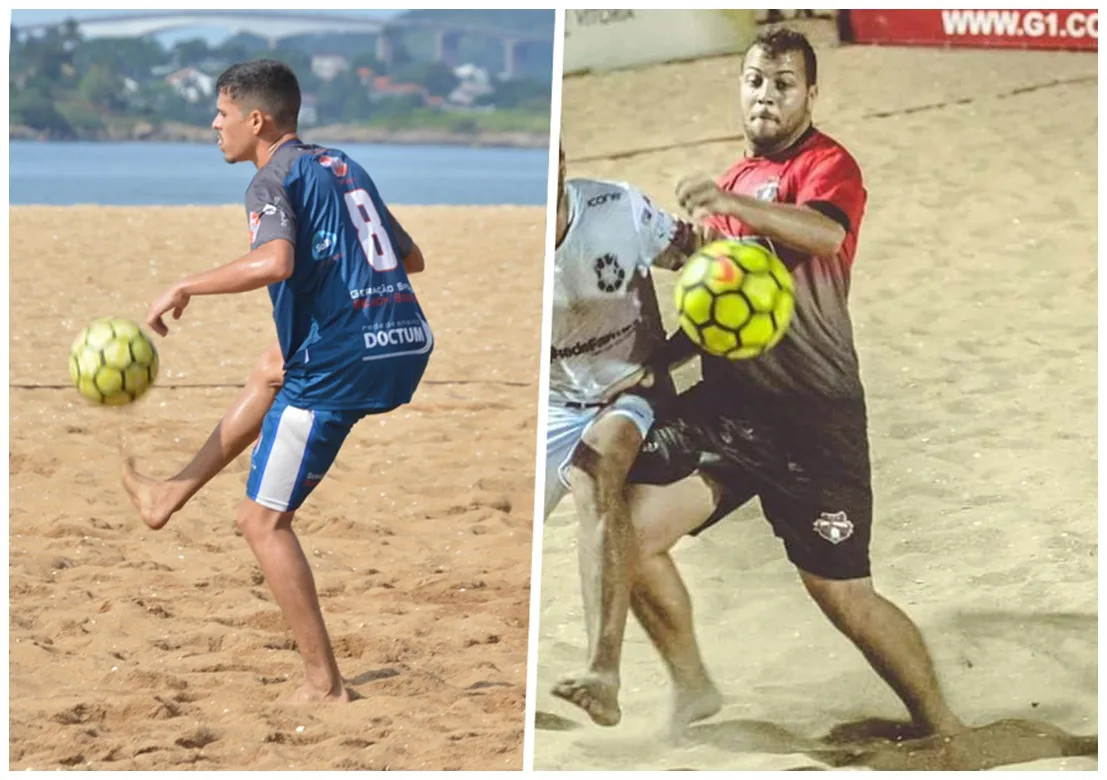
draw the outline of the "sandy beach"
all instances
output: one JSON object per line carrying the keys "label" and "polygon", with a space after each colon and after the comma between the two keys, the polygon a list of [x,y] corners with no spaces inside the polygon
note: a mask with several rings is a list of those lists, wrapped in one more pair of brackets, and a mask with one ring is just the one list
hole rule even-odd
{"label": "sandy beach", "polygon": [[[850,294],[856,338],[868,395],[876,503],[872,552],[876,585],[920,624],[954,709],[972,725],[1012,718],[1040,720],[1078,736],[1097,733],[1097,60],[1090,54],[821,46],[816,124],[846,145],[862,165],[869,197]],[[917,766],[865,728],[874,719],[906,720],[902,705],[808,598],[755,502],[700,538],[682,540],[674,553],[692,594],[701,647],[726,700],[722,711],[673,744],[662,737],[669,706],[668,677],[641,629],[631,620],[623,664],[623,724],[604,730],[548,692],[560,676],[580,670],[585,657],[572,503],[566,500],[545,526],[543,542],[535,769],[809,769]],[[564,83],[562,132],[570,176],[626,179],[672,210],[676,180],[690,173],[718,174],[742,153],[737,103],[737,56],[568,78]],[[1019,769],[1095,769],[1095,756],[1049,755],[1031,747]],[[671,328],[670,281],[659,272],[659,294]],[[683,385],[699,374],[694,368],[677,377]]]}
{"label": "sandy beach", "polygon": [[142,320],[147,300],[180,275],[230,261],[249,248],[245,213],[231,206],[207,208],[13,207],[10,219],[10,769],[519,769],[522,754],[545,209],[539,208],[394,208],[426,253],[428,271],[412,280],[438,340],[427,375],[412,404],[355,427],[330,473],[297,516],[297,529],[310,559],[341,670],[362,698],[347,706],[296,708],[276,703],[303,675],[289,632],[234,521],[250,462],[247,452],[158,533],[143,527],[119,483],[121,451],[137,456],[140,469],[161,477],[181,467],[204,440],[274,332],[267,293],[196,299],[160,346],[160,385],[131,408],[89,406],[67,383],[67,346],[86,321],[108,314]]}

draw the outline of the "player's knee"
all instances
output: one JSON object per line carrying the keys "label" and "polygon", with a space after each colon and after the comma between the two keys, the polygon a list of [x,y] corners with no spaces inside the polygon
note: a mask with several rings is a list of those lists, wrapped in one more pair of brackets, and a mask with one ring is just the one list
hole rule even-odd
{"label": "player's knee", "polygon": [[573,466],[588,471],[601,486],[621,486],[625,481],[642,443],[642,435],[634,424],[621,416],[606,419],[585,433],[574,454]]}
{"label": "player's knee", "polygon": [[278,345],[274,345],[264,353],[255,366],[251,374],[250,381],[278,388],[283,385],[284,365],[283,356]]}
{"label": "player's knee", "polygon": [[800,569],[801,578],[807,590],[818,605],[831,620],[837,624],[849,621],[862,613],[867,612],[872,604],[878,597],[873,587],[871,578],[835,579],[820,576]]}
{"label": "player's knee", "polygon": [[624,488],[628,468],[618,458],[599,452],[583,441],[577,448],[570,465],[570,481],[574,495],[579,499],[592,500],[604,503],[609,495]]}
{"label": "player's knee", "polygon": [[262,506],[248,499],[243,501],[236,516],[236,526],[249,545],[264,538],[280,528],[286,521],[286,514]]}

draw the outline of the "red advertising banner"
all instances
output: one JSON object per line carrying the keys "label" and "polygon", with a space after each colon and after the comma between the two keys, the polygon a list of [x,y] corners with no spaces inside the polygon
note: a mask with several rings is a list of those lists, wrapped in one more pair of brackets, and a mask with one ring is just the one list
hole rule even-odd
{"label": "red advertising banner", "polygon": [[865,44],[912,45],[1098,50],[1098,10],[977,10],[961,9],[957,10],[857,10],[841,11],[840,25],[843,40]]}

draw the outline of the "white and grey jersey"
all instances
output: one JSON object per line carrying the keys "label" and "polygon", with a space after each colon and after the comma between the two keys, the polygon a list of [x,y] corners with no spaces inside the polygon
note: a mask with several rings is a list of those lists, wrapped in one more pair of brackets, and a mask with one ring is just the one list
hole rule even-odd
{"label": "white and grey jersey", "polygon": [[652,262],[675,240],[679,223],[652,203],[638,190],[622,182],[576,179],[565,181],[570,215],[568,229],[554,256],[553,307],[550,371],[550,399],[564,403],[596,403],[606,400],[611,389],[641,369],[665,338],[650,270]]}

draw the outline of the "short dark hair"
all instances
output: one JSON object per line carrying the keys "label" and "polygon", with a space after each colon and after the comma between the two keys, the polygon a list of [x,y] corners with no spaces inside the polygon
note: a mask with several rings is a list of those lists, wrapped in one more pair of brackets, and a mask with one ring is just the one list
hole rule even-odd
{"label": "short dark hair", "polygon": [[803,33],[785,27],[781,27],[763,32],[757,35],[747,51],[747,53],[755,47],[762,49],[767,56],[774,59],[788,52],[798,52],[802,54],[804,62],[807,86],[817,84],[817,60],[815,52],[810,42]]}
{"label": "short dark hair", "polygon": [[258,59],[232,65],[221,74],[216,83],[216,93],[225,93],[234,101],[245,101],[268,113],[281,129],[296,129],[301,105],[301,92],[295,73],[287,64],[271,59]]}

